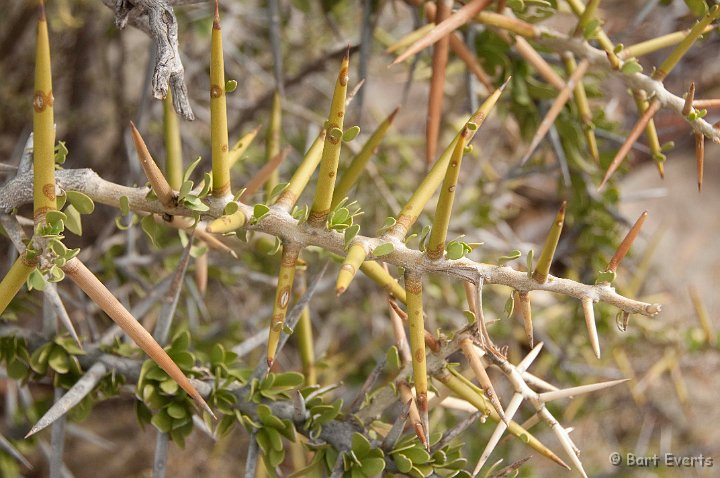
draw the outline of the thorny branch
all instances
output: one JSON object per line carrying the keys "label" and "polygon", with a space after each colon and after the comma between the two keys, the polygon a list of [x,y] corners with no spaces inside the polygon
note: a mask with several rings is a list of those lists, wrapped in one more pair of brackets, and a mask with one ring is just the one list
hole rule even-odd
{"label": "thorny branch", "polygon": [[[641,302],[620,295],[608,284],[587,285],[570,280],[551,276],[542,284],[528,277],[527,273],[491,264],[479,263],[467,258],[456,260],[430,260],[421,251],[408,248],[401,241],[394,241],[394,252],[382,257],[382,261],[407,269],[422,272],[438,272],[478,283],[506,285],[520,291],[542,290],[562,294],[581,300],[585,298],[607,303],[631,314],[636,313],[651,317],[656,316],[661,310],[661,305]],[[118,207],[122,196],[128,197],[131,210],[162,214],[192,216],[194,212],[183,207],[165,208],[156,200],[147,198],[149,190],[145,187],[135,188],[120,185],[104,180],[90,169],[56,171],[56,179],[59,189],[83,192],[97,202]],[[280,208],[272,207],[269,213],[249,229],[261,231],[303,246],[317,246],[338,254],[343,254],[345,250],[343,234],[334,231],[307,227]],[[8,212],[32,200],[32,173],[28,173],[17,177],[0,189],[0,211]],[[228,200],[208,198],[207,203],[210,209],[204,218],[209,219],[220,217]],[[356,236],[355,241],[366,244],[368,250],[373,250],[386,240],[365,236]],[[253,207],[245,204],[239,204],[239,208],[249,218],[253,213]]]}
{"label": "thorny branch", "polygon": [[682,116],[694,131],[702,134],[716,143],[720,143],[720,130],[716,129],[713,125],[701,118],[691,120],[682,113],[685,103],[684,98],[676,95],[666,89],[662,81],[656,80],[650,76],[642,73],[626,73],[612,68],[605,51],[592,46],[586,41],[566,35],[550,28],[542,26],[533,26],[528,37],[542,46],[558,52],[571,52],[579,58],[588,60],[591,68],[603,71],[621,80],[629,88],[635,90],[644,90],[648,96],[657,99],[662,106],[673,110]]}

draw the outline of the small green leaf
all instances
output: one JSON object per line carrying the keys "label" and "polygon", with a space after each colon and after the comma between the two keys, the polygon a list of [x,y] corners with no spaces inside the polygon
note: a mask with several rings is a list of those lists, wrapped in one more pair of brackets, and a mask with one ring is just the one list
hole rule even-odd
{"label": "small green leaf", "polygon": [[412,461],[402,454],[400,453],[391,455],[394,461],[396,466],[401,473],[408,473],[412,468]]}
{"label": "small green leaf", "polygon": [[49,367],[55,371],[60,374],[68,373],[70,369],[70,365],[68,356],[66,352],[60,347],[54,346],[51,351],[48,358],[48,363]]}
{"label": "small green leaf", "polygon": [[191,192],[194,185],[195,184],[191,181],[187,180],[182,183],[178,193],[178,198],[181,200],[185,199],[190,193]]}
{"label": "small green leaf", "polygon": [[351,441],[351,447],[353,451],[357,457],[362,458],[366,456],[370,450],[371,446],[369,441],[366,437],[356,431],[352,436]]}
{"label": "small green leaf", "polygon": [[307,203],[301,207],[295,206],[292,211],[291,216],[299,222],[301,223],[306,221],[308,217],[309,213],[309,207]]}
{"label": "small green leaf", "polygon": [[403,451],[403,455],[412,461],[413,465],[424,464],[430,460],[430,456],[428,452],[419,446],[416,446],[407,450]]}
{"label": "small green leaf", "polygon": [[212,185],[212,177],[211,173],[207,172],[204,173],[203,182],[203,186],[201,190],[198,194],[197,197],[202,198],[206,197],[209,193]]}
{"label": "small green leaf", "polygon": [[360,230],[360,224],[355,224],[345,229],[344,234],[344,244],[345,248],[348,248],[353,239],[356,237]]}
{"label": "small green leaf", "polygon": [[708,11],[708,6],[705,0],[683,0],[694,17],[699,17],[704,16]]}
{"label": "small green leaf", "polygon": [[675,147],[675,145],[674,141],[668,141],[661,146],[660,151],[663,152],[667,152],[671,150]]}
{"label": "small green leaf", "polygon": [[500,257],[498,260],[498,264],[502,265],[510,261],[514,260],[518,258],[522,255],[520,251],[518,250],[512,250],[508,255]]}
{"label": "small green leaf", "polygon": [[462,242],[451,241],[453,242],[448,243],[447,248],[447,252],[446,257],[450,260],[457,260],[465,256],[465,249]]}
{"label": "small green leaf", "polygon": [[167,414],[171,417],[175,419],[181,419],[187,417],[188,415],[187,409],[181,405],[176,403],[174,403],[167,407]]}
{"label": "small green leaf", "polygon": [[194,211],[201,212],[205,212],[209,210],[208,206],[202,202],[202,200],[195,196],[189,195],[181,200],[182,204],[189,209]]}
{"label": "small green leaf", "polygon": [[601,271],[597,273],[596,283],[613,283],[616,278],[616,272],[612,271]]}
{"label": "small green leaf", "polygon": [[151,422],[158,430],[164,433],[169,433],[172,429],[173,421],[171,417],[162,411],[152,416]]}
{"label": "small green leaf", "polygon": [[377,457],[373,458],[367,458],[363,460],[361,465],[360,470],[365,477],[369,477],[378,476],[384,470],[385,466],[385,460],[381,457]]}
{"label": "small green leaf", "polygon": [[225,90],[226,94],[231,93],[236,90],[238,84],[236,80],[227,80],[225,86]]}
{"label": "small green leaf", "polygon": [[399,354],[397,347],[393,345],[388,350],[386,354],[386,363],[388,368],[393,371],[398,370],[401,366],[401,362]]}
{"label": "small green leaf", "polygon": [[155,247],[159,247],[158,237],[161,233],[161,229],[160,225],[156,223],[152,214],[144,217],[141,221],[141,225],[142,229],[147,235],[150,239],[152,243]]}
{"label": "small green leaf", "polygon": [[49,276],[48,281],[54,283],[60,282],[64,279],[65,275],[64,271],[57,265],[52,265],[49,271]]}
{"label": "small green leaf", "polygon": [[533,256],[534,252],[532,249],[528,251],[526,263],[527,271],[528,278],[532,278],[533,268]]}
{"label": "small green leaf", "polygon": [[346,130],[342,135],[342,140],[345,142],[349,142],[353,140],[359,135],[360,131],[360,127],[356,125]]}
{"label": "small green leaf", "polygon": [[66,191],[66,197],[68,202],[81,214],[91,214],[94,210],[94,203],[91,198],[83,193],[75,191]]}
{"label": "small green leaf", "polygon": [[260,220],[266,215],[269,213],[270,209],[267,205],[263,204],[256,204],[253,209],[253,217],[252,219],[256,222]]}
{"label": "small green leaf", "polygon": [[66,220],[67,216],[63,212],[55,210],[56,211],[47,211],[45,219],[48,224],[55,225],[60,223]]}
{"label": "small green leaf", "polygon": [[511,293],[505,304],[504,309],[507,318],[508,318],[513,315],[512,314],[514,310],[514,295]]}
{"label": "small green leaf", "polygon": [[341,129],[335,127],[335,128],[330,129],[328,133],[330,137],[337,140],[341,139],[343,135],[343,133]]}
{"label": "small green leaf", "polygon": [[231,215],[238,211],[239,207],[238,203],[232,201],[227,204],[223,210],[223,215]]}
{"label": "small green leaf", "polygon": [[585,26],[583,30],[583,36],[587,41],[596,37],[601,25],[601,21],[595,18],[588,22]]}
{"label": "small green leaf", "polygon": [[639,73],[643,71],[643,69],[639,62],[636,59],[632,58],[625,61],[621,67],[621,71],[626,74],[632,74]]}
{"label": "small green leaf", "polygon": [[119,203],[121,214],[124,216],[129,214],[130,212],[129,198],[126,196],[121,196],[119,199]]}
{"label": "small green leaf", "polygon": [[41,291],[45,290],[46,282],[42,273],[36,268],[30,274],[26,282],[29,290],[35,289]]}
{"label": "small green leaf", "polygon": [[198,165],[200,162],[202,158],[199,156],[196,160],[191,163],[185,171],[183,175],[183,183],[187,182],[195,169]]}
{"label": "small green leaf", "polygon": [[267,254],[271,256],[273,256],[277,254],[280,250],[282,245],[282,241],[279,237],[275,237],[274,239],[274,243],[273,248],[269,250]]}
{"label": "small green leaf", "polygon": [[68,230],[76,235],[81,236],[82,234],[82,222],[80,214],[76,208],[71,204],[66,207],[64,211],[66,215],[65,225]]}
{"label": "small green leaf", "polygon": [[472,311],[468,310],[464,310],[463,313],[465,316],[469,325],[470,325],[474,324],[477,320],[476,316],[475,315]]}
{"label": "small green leaf", "polygon": [[388,242],[380,245],[375,248],[372,252],[374,256],[379,257],[387,255],[395,251],[393,244]]}
{"label": "small green leaf", "polygon": [[66,161],[67,156],[69,152],[64,142],[59,140],[55,148],[54,153],[54,160],[56,164],[61,165]]}
{"label": "small green leaf", "polygon": [[160,389],[165,393],[169,395],[174,395],[176,394],[178,390],[178,386],[176,382],[171,379],[167,379],[169,380],[165,380],[160,383]]}
{"label": "small green leaf", "polygon": [[278,184],[274,186],[270,193],[268,200],[268,202],[271,202],[281,194],[289,185],[289,183],[278,183]]}

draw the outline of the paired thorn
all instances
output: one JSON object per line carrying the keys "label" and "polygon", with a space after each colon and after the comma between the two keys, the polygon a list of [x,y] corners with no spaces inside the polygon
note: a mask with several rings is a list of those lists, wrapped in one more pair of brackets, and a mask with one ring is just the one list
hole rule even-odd
{"label": "paired thorn", "polygon": [[644,211],[639,217],[624,238],[614,255],[609,262],[606,268],[606,271],[611,272],[616,272],[618,266],[624,257],[625,257],[640,231],[644,222],[648,215],[648,211]]}
{"label": "paired thorn", "polygon": [[531,350],[516,367],[523,375],[538,356],[544,345],[543,341],[538,343],[538,344],[534,346]]}
{"label": "paired thorn", "polygon": [[583,297],[581,301],[590,342],[597,359],[601,358],[598,334],[595,319],[593,304],[593,299],[589,297]]}
{"label": "paired thorn", "polygon": [[517,305],[520,311],[526,336],[528,340],[528,343],[531,348],[534,346],[534,336],[531,305],[529,293],[528,291],[515,291],[514,294]]}
{"label": "paired thorn", "polygon": [[614,157],[599,186],[598,191],[602,190],[612,175],[619,167],[631,149],[633,145],[637,140],[648,123],[661,107],[660,102],[654,99],[631,130],[626,139]]}
{"label": "paired thorn", "polygon": [[697,178],[698,192],[702,191],[703,178],[704,174],[704,162],[705,138],[702,133],[697,132],[694,134],[695,140],[695,150],[697,169]]}
{"label": "paired thorn", "polygon": [[175,205],[175,195],[170,185],[151,155],[140,133],[131,120],[130,125],[132,138],[140,161],[141,166],[150,184],[160,203],[166,208],[171,208]]}
{"label": "paired thorn", "polygon": [[478,355],[472,342],[468,337],[460,341],[461,349],[472,369],[485,395],[504,423],[508,422],[509,418],[507,418],[500,401],[487,373]]}
{"label": "paired thorn", "polygon": [[526,153],[522,158],[520,162],[521,167],[527,162],[552,126],[571,96],[576,86],[581,80],[582,77],[586,72],[589,66],[588,60],[582,60],[571,75],[544,117],[537,130]]}
{"label": "paired thorn", "polygon": [[571,398],[583,394],[605,389],[628,381],[630,379],[618,379],[620,380],[615,380],[579,386],[555,391],[544,392],[539,394],[540,400],[545,403],[559,399],[566,398]]}
{"label": "paired thorn", "polygon": [[547,280],[552,262],[561,234],[564,222],[567,202],[563,201],[560,208],[550,229],[537,263],[535,270],[532,275],[533,280],[543,285]]}
{"label": "paired thorn", "polygon": [[691,84],[685,97],[685,102],[681,114],[684,116],[688,116],[693,109],[693,105],[695,93],[695,85],[694,80]]}
{"label": "paired thorn", "polygon": [[491,4],[493,0],[472,0],[458,10],[443,21],[439,23],[427,34],[412,45],[392,62],[391,66],[400,63],[433,44],[462,26],[473,18],[481,11]]}

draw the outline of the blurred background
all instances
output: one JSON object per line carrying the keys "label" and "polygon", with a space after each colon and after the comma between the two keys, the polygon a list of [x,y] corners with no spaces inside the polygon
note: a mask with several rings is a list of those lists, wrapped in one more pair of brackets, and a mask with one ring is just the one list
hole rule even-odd
{"label": "blurred background", "polygon": [[[596,309],[603,358],[593,357],[579,303],[542,293],[532,294],[536,339],[546,345],[532,372],[550,382],[563,387],[618,378],[632,378],[626,385],[550,406],[582,450],[581,458],[590,476],[716,476],[720,466],[718,325],[720,260],[716,239],[720,230],[720,185],[716,145],[707,144],[704,189],[698,194],[693,135],[680,116],[661,110],[655,118],[661,143],[673,141],[662,180],[642,138],[610,188],[601,195],[594,192],[607,164],[638,116],[623,84],[592,71],[587,79],[602,158],[600,165],[588,164],[580,128],[569,110],[559,118],[557,145],[545,140],[524,168],[517,165],[554,94],[514,50],[479,25],[462,32],[495,86],[512,73],[513,79],[497,110],[478,134],[462,175],[449,239],[465,234],[467,242],[484,242],[470,257],[491,264],[513,249],[538,252],[561,200],[568,199],[570,210],[552,273],[592,284],[628,228],[644,209],[650,212],[642,234],[619,271],[616,287],[625,295],[664,305],[658,319],[632,316],[624,332],[616,324],[616,310],[600,304]],[[377,156],[354,193],[365,213],[361,218],[364,233],[371,234],[407,200],[424,173],[424,140],[430,66],[429,50],[393,68],[387,67],[394,57],[383,50],[424,22],[417,7],[398,1],[280,1],[283,94],[282,143],[293,147],[279,174],[287,180],[325,119],[341,55],[351,45],[351,89],[364,76],[365,82],[348,109],[346,125],[359,124],[362,140],[397,106],[402,106]],[[163,158],[162,103],[152,98],[149,86],[154,50],[149,36],[131,27],[116,29],[112,11],[99,0],[50,0],[47,6],[51,43],[57,136],[70,150],[65,168],[92,168],[104,178],[122,184],[144,184],[142,173],[130,154],[128,122],[135,121],[156,158]],[[321,384],[343,382],[335,395],[350,400],[393,341],[384,292],[363,276],[340,299],[331,291],[338,265],[332,264],[312,307]],[[238,80],[238,89],[228,96],[230,143],[258,125],[261,133],[232,174],[240,185],[262,167],[271,99],[275,89],[267,4],[256,0],[220,2],[227,78]],[[177,311],[182,320],[198,321],[207,341],[215,336],[236,344],[265,330],[279,257],[267,255],[268,239],[257,235],[248,242],[227,240],[242,259],[229,264],[226,257],[211,251],[208,295],[200,306],[189,297]],[[64,461],[74,477],[150,477],[155,431],[138,426],[130,393],[98,404],[68,437]],[[36,2],[3,2],[0,24],[0,163],[16,164],[32,126],[31,110]],[[179,252],[177,240],[158,252],[135,226],[129,235],[115,227],[116,210],[101,205],[83,223],[83,237],[69,235],[69,245],[80,247],[127,303],[135,303]],[[212,14],[210,1],[176,7],[181,51],[195,122],[181,122],[185,164],[199,156],[205,158],[199,170],[209,170],[209,49]],[[598,12],[611,39],[625,45],[690,27],[694,18],[683,1],[612,2],[604,1]],[[243,468],[248,434],[238,429],[217,443],[200,433],[192,433],[184,450],[171,444],[169,476],[237,476]],[[718,35],[714,31],[695,46],[665,83],[680,96],[694,80],[698,98],[713,98],[719,91]],[[440,145],[442,149],[488,89],[467,73],[465,64],[451,54],[447,70]],[[440,276],[426,281],[428,328],[449,333],[465,323],[463,286]],[[485,311],[495,343],[509,346],[509,359],[516,364],[528,350],[520,318],[504,314],[509,288],[485,287]],[[679,456],[713,456],[716,466],[707,469],[637,468],[612,467],[607,457],[614,451],[647,456],[669,452]],[[477,423],[462,438],[472,468],[494,427]],[[536,2],[555,14],[543,23],[568,32],[577,22],[564,3]],[[0,425],[3,435],[20,440],[29,427],[28,418],[6,415]],[[521,444],[509,440],[490,457],[508,464],[530,454]],[[558,468],[535,456],[520,469],[520,476],[557,476]],[[72,315],[84,337],[94,334],[79,294],[64,284],[79,303]],[[26,449],[35,469],[22,469],[23,476],[46,476],[47,466],[40,447]],[[441,430],[464,418],[461,412],[433,413],[433,428]],[[40,408],[52,400],[52,386],[40,383],[29,388]],[[300,368],[292,342],[279,359],[282,370]],[[490,373],[501,399],[506,403],[512,391],[499,373]],[[666,50],[639,59],[647,73],[667,55]],[[551,432],[541,426],[532,432],[556,451],[560,448]],[[250,367],[263,357],[261,345],[240,359]],[[37,315],[42,301],[33,293],[20,296]],[[313,273],[325,257],[312,250],[305,256]],[[362,28],[372,31],[366,56],[359,54]],[[0,379],[5,404],[15,385]],[[552,65],[562,68],[556,53],[541,52]],[[31,328],[39,321],[25,317],[23,324]],[[711,110],[707,116],[712,123],[720,116]],[[294,468],[289,458],[283,469],[288,473]],[[427,214],[419,226],[431,223]],[[510,264],[522,269],[522,260]]]}

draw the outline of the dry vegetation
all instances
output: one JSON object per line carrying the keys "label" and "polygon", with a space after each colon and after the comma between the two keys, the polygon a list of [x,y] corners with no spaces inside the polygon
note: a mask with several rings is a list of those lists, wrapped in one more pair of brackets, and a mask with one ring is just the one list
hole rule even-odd
{"label": "dry vegetation", "polygon": [[[218,13],[208,0],[51,0],[45,5],[52,61],[52,118],[37,102],[50,77],[35,79],[37,2],[11,2],[0,17],[0,170],[3,237],[0,336],[0,395],[4,404],[0,435],[0,476],[185,476],[415,476],[470,476],[481,461],[479,476],[642,476],[713,476],[714,467],[636,469],[609,464],[611,452],[712,457],[720,448],[716,327],[718,259],[713,242],[720,225],[708,206],[717,204],[715,102],[700,102],[718,95],[717,33],[709,27],[719,13],[701,1],[590,4],[587,16],[581,1],[447,2],[220,2]],[[157,27],[174,22],[184,74],[179,77],[171,30],[169,49],[156,51]],[[471,12],[453,31],[423,27],[431,17],[451,23]],[[50,406],[63,396],[77,398],[66,417]],[[163,73],[181,106],[176,116],[162,86]],[[157,14],[169,3],[176,17]]]}

